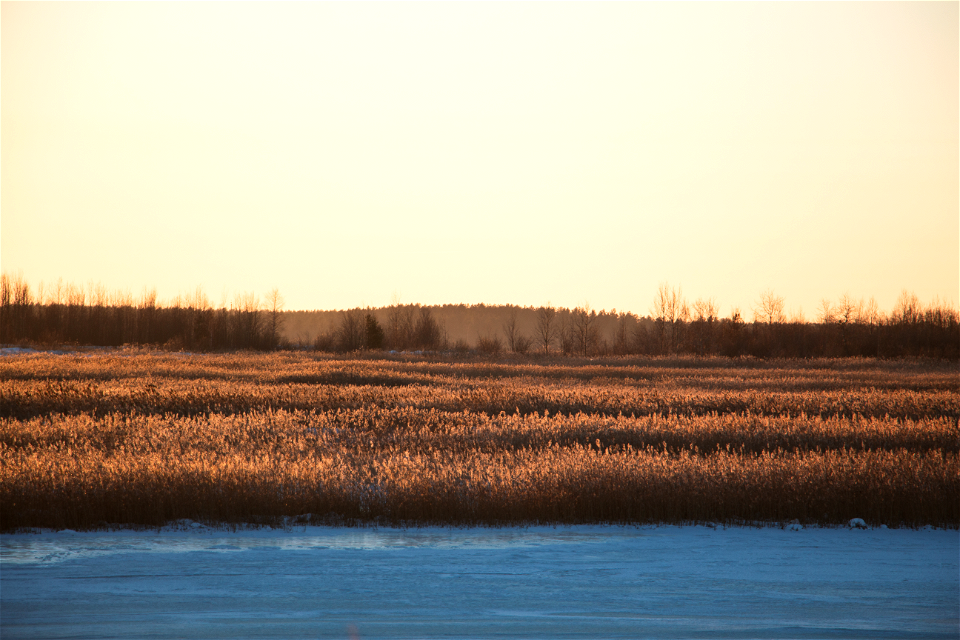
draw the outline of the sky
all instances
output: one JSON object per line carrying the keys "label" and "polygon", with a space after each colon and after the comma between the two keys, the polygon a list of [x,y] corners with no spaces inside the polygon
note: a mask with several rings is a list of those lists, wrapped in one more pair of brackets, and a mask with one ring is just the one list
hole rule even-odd
{"label": "sky", "polygon": [[659,284],[680,287],[687,299],[714,298],[723,314],[753,308],[762,292],[771,290],[811,320],[823,298],[871,297],[888,312],[903,289],[956,304],[960,287],[960,81],[957,3],[28,3],[2,2],[0,14],[0,267],[38,283],[96,283],[137,296],[148,286],[165,299],[202,287],[213,304],[279,287],[288,309],[331,309],[404,303],[553,305],[649,313]]}

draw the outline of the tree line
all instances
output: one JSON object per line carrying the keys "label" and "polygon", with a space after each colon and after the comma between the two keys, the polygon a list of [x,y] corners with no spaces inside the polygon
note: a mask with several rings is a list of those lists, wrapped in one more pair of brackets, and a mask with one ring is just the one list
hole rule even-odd
{"label": "tree line", "polygon": [[133,344],[202,351],[245,349],[309,348],[325,352],[388,351],[445,351],[494,355],[506,353],[581,356],[671,355],[781,357],[925,357],[960,359],[960,314],[956,307],[936,300],[924,306],[914,293],[903,291],[890,313],[883,313],[874,302],[843,295],[836,301],[822,300],[815,320],[808,321],[799,313],[787,314],[783,298],[770,290],[762,292],[747,314],[736,308],[726,317],[720,317],[715,299],[686,300],[680,288],[662,284],[655,293],[647,316],[615,311],[596,311],[585,305],[576,308],[469,305],[427,306],[395,302],[388,307],[329,311],[285,311],[282,297],[276,288],[262,298],[250,293],[238,295],[229,303],[214,307],[200,289],[162,305],[149,289],[137,298],[127,294],[112,294],[96,284],[83,288],[61,283],[33,291],[22,277],[3,274],[0,283],[0,341],[4,344],[76,344],[110,346]]}
{"label": "tree line", "polygon": [[319,351],[344,352],[387,349],[398,351],[414,350],[429,351],[442,351],[451,348],[444,326],[435,318],[430,307],[418,305],[396,305],[385,309],[356,309],[338,312],[339,320],[333,329],[319,333],[313,343],[313,348]]}
{"label": "tree line", "polygon": [[52,286],[41,286],[35,293],[22,277],[3,274],[0,278],[0,341],[4,344],[74,344],[98,346],[149,345],[178,350],[215,351],[242,349],[269,350],[285,346],[282,330],[283,299],[276,288],[263,298],[251,293],[239,294],[228,304],[215,308],[200,288],[188,295],[181,295],[166,304],[159,303],[155,290],[146,290],[136,299],[130,293],[111,293],[100,285],[77,286],[59,281]]}

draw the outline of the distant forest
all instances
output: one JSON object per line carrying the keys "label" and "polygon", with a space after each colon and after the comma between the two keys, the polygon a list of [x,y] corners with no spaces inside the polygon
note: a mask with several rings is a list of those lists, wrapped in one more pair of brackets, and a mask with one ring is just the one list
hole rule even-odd
{"label": "distant forest", "polygon": [[836,301],[822,301],[815,321],[786,316],[783,298],[770,291],[761,293],[748,318],[738,309],[721,319],[715,300],[686,301],[680,289],[661,284],[652,300],[649,315],[575,308],[462,305],[425,306],[413,304],[331,311],[285,311],[279,290],[272,290],[264,299],[254,294],[237,295],[230,304],[214,308],[201,290],[162,304],[150,290],[139,296],[111,293],[96,284],[83,288],[61,283],[33,290],[21,276],[0,276],[0,343],[7,345],[81,345],[102,346],[147,345],[166,349],[199,351],[309,349],[325,352],[395,351],[582,356],[671,355],[781,357],[928,357],[960,360],[960,311],[936,300],[924,306],[914,294],[904,291],[889,314],[879,310],[875,302],[844,296]]}

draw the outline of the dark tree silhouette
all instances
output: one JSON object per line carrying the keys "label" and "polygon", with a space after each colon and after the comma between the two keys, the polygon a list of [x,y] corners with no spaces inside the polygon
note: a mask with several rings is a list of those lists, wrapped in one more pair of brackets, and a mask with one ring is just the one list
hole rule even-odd
{"label": "dark tree silhouette", "polygon": [[365,348],[373,350],[379,350],[383,348],[385,337],[384,331],[372,313],[367,313],[365,317],[366,326],[365,333]]}
{"label": "dark tree silhouette", "polygon": [[548,303],[546,306],[540,307],[537,311],[537,335],[539,344],[542,348],[545,355],[549,355],[550,347],[556,339],[557,330],[556,323],[556,309]]}

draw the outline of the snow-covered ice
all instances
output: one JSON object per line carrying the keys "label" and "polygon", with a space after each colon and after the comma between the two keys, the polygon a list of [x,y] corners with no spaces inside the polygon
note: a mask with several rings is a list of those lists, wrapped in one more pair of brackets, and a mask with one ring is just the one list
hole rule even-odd
{"label": "snow-covered ice", "polygon": [[31,348],[15,347],[0,347],[0,356],[6,356],[29,355],[39,352]]}
{"label": "snow-covered ice", "polygon": [[774,528],[576,526],[572,527],[369,529],[302,527],[230,531],[184,522],[160,531],[49,532],[0,536],[0,634],[4,639],[27,638],[349,638],[354,631],[362,638],[956,638],[960,627],[960,532],[953,530],[823,528],[792,525]]}

